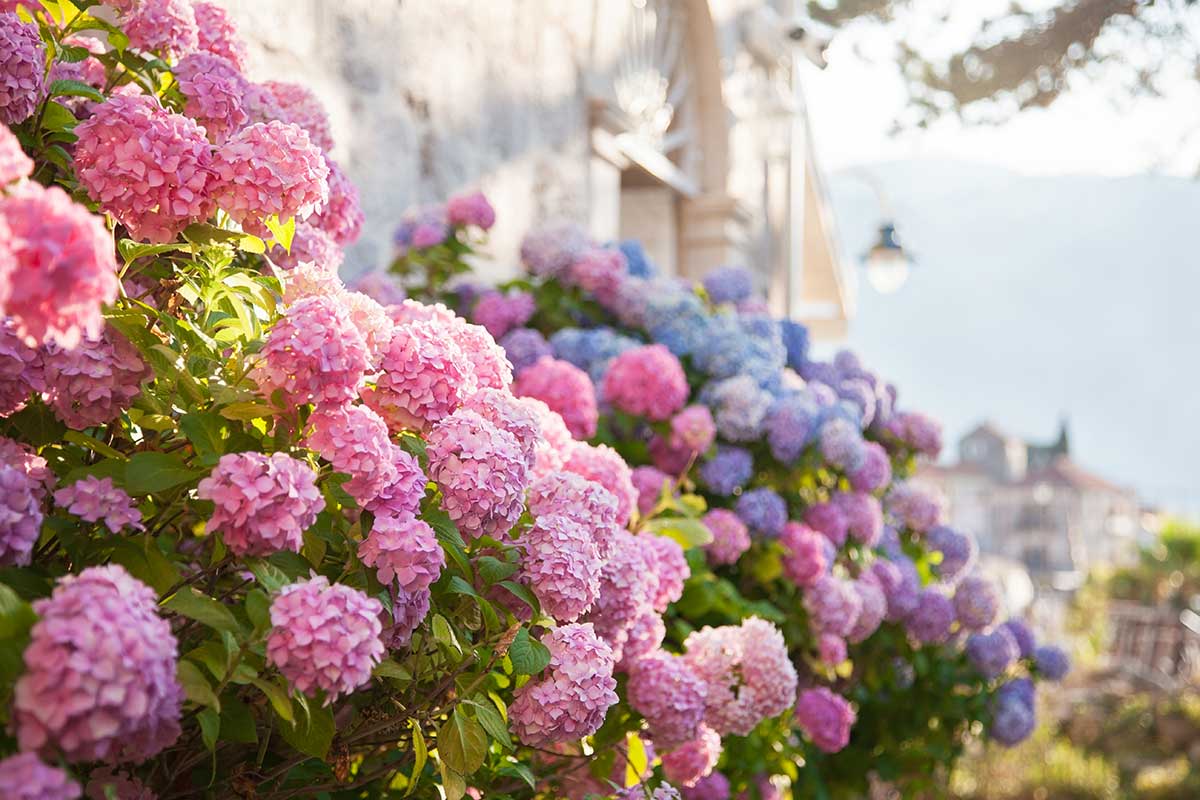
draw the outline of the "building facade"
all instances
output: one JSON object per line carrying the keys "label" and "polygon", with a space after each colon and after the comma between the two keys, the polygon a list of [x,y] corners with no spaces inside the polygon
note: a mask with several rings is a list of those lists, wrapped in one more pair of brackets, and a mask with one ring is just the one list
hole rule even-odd
{"label": "building facade", "polygon": [[1034,444],[1008,435],[986,422],[965,435],[958,444],[958,462],[948,465],[932,465],[923,469],[919,480],[938,489],[945,496],[952,524],[976,535],[981,552],[1023,564],[1039,587],[1070,591],[1096,566],[1127,563],[1134,559],[1142,536],[1141,507],[1134,491],[1110,483],[1073,462],[1065,422],[1057,439],[1049,444]]}
{"label": "building facade", "polygon": [[391,229],[405,210],[471,187],[484,189],[500,213],[481,272],[498,279],[514,273],[520,239],[529,226],[566,217],[584,224],[600,240],[637,238],[664,272],[695,277],[718,265],[736,263],[752,267],[775,312],[806,321],[817,337],[840,337],[853,310],[853,277],[838,260],[831,215],[807,130],[801,83],[817,74],[811,49],[794,46],[793,0],[495,0],[225,0],[252,46],[252,78],[294,80],[313,86],[329,108],[337,144],[334,154],[359,186],[369,222],[363,239],[350,254],[347,271],[356,272],[387,262]]}

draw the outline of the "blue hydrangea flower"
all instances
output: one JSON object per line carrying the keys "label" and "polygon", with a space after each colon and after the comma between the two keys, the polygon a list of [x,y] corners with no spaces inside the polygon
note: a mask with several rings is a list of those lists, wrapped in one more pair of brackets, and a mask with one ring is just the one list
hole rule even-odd
{"label": "blue hydrangea flower", "polygon": [[746,268],[737,266],[724,266],[712,270],[704,278],[702,282],[711,302],[715,304],[728,303],[735,303],[748,298],[753,294],[753,279],[751,274]]}
{"label": "blue hydrangea flower", "polygon": [[1015,746],[1029,737],[1036,727],[1036,716],[1031,697],[1028,702],[1022,693],[1015,692],[1005,693],[1003,690],[1007,685],[997,695],[993,705],[993,714],[989,732],[992,739],[1006,746]]}
{"label": "blue hydrangea flower", "polygon": [[1016,661],[1019,655],[1018,645],[1012,635],[1002,626],[989,633],[974,633],[969,636],[966,643],[966,654],[971,664],[984,678],[991,680],[1000,676]]}
{"label": "blue hydrangea flower", "polygon": [[819,436],[822,456],[832,466],[847,472],[852,472],[860,467],[866,456],[865,443],[857,426],[838,416],[828,418],[822,423]]}
{"label": "blue hydrangea flower", "polygon": [[1050,645],[1036,647],[1033,655],[1034,661],[1041,676],[1052,681],[1059,681],[1066,677],[1070,669],[1070,661],[1065,651],[1058,647]]}
{"label": "blue hydrangea flower", "polygon": [[766,420],[767,441],[772,453],[777,460],[785,464],[793,464],[814,437],[820,412],[819,407],[808,392],[791,392],[776,400],[769,410]]}
{"label": "blue hydrangea flower", "polygon": [[735,511],[740,519],[745,523],[752,533],[767,538],[776,538],[781,534],[784,526],[787,522],[787,507],[785,501],[772,489],[764,487],[745,492],[737,501]]}
{"label": "blue hydrangea flower", "polygon": [[1018,645],[1020,658],[1032,658],[1036,647],[1036,640],[1033,632],[1027,623],[1020,619],[1011,618],[999,626],[1009,631]]}
{"label": "blue hydrangea flower", "polygon": [[809,346],[809,336],[807,328],[799,323],[785,318],[781,323],[781,336],[786,351],[787,365],[798,372],[807,361]]}
{"label": "blue hydrangea flower", "polygon": [[504,349],[507,356],[513,367],[514,374],[531,365],[544,355],[553,355],[552,348],[539,331],[529,328],[518,328],[511,331],[501,338],[499,343]]}
{"label": "blue hydrangea flower", "polygon": [[646,330],[656,342],[664,344],[678,357],[688,355],[704,342],[708,335],[709,318],[700,299],[694,293],[682,288],[676,281],[656,281],[646,288],[649,293],[644,314]]}
{"label": "blue hydrangea flower", "polygon": [[657,273],[657,268],[647,257],[640,241],[634,240],[624,240],[619,243],[618,247],[626,259],[629,274],[636,277],[647,278],[654,277]]}
{"label": "blue hydrangea flower", "polygon": [[700,465],[699,472],[700,479],[710,490],[719,495],[728,496],[744,486],[753,475],[753,457],[749,451],[739,447],[724,445],[719,445],[714,456]]}
{"label": "blue hydrangea flower", "polygon": [[839,383],[835,390],[842,401],[853,405],[856,411],[860,429],[867,429],[874,418],[876,410],[876,396],[874,388],[865,380],[861,378],[849,378]]}
{"label": "blue hydrangea flower", "polygon": [[766,415],[773,401],[772,395],[763,389],[749,376],[741,375],[721,381],[707,384],[701,392],[700,400],[712,410],[718,432],[723,438],[733,442],[748,442],[760,438],[764,429]]}

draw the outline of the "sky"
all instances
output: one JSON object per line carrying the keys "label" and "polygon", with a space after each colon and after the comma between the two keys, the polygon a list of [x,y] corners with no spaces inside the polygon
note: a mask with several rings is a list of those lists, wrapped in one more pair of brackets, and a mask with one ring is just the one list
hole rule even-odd
{"label": "sky", "polygon": [[[828,176],[845,265],[854,269],[880,222],[881,208],[869,185],[881,187],[900,231],[919,259],[907,286],[895,295],[882,296],[859,280],[858,312],[846,343],[899,385],[909,401],[945,421],[949,452],[959,435],[984,418],[1019,436],[1049,440],[1063,414],[1071,419],[1075,456],[1083,465],[1173,511],[1200,517],[1200,474],[1193,466],[1200,440],[1191,417],[1200,382],[1177,365],[1195,362],[1192,350],[1200,331],[1189,308],[1197,293],[1194,212],[1200,205],[1200,84],[1195,74],[1167,75],[1165,97],[1131,101],[1105,81],[1084,82],[1047,109],[1026,111],[1000,126],[970,127],[948,118],[927,131],[892,134],[892,123],[905,106],[904,88],[888,56],[894,31],[858,24],[840,33],[828,52],[829,68],[808,73],[805,86],[817,157]],[[968,36],[991,0],[956,4],[977,13],[945,38]],[[942,0],[913,0],[915,6],[946,5]],[[1200,42],[1200,5],[1193,12]]]}
{"label": "sky", "polygon": [[[969,127],[947,117],[929,130],[896,135],[888,132],[906,103],[905,88],[891,55],[895,39],[901,33],[924,47],[922,51],[937,54],[961,47],[985,19],[1007,6],[1008,0],[973,0],[969,3],[946,0],[913,0],[911,10],[887,27],[873,22],[856,23],[838,32],[827,53],[828,68],[808,70],[805,86],[815,144],[826,171],[832,173],[848,166],[907,158],[947,158],[1006,167],[1022,174],[1039,175],[1059,174],[1126,175],[1150,172],[1194,177],[1200,164],[1200,82],[1186,64],[1169,61],[1165,74],[1166,92],[1163,98],[1131,100],[1103,75],[1094,80],[1081,77],[1074,88],[1047,109],[1026,110],[1004,125]],[[1120,48],[1127,58],[1148,57],[1156,42],[1116,40],[1105,44]],[[1200,9],[1197,5],[1186,17],[1200,42]],[[934,25],[929,21],[949,12],[948,21]],[[1025,6],[1047,5],[1046,0],[1030,0]]]}

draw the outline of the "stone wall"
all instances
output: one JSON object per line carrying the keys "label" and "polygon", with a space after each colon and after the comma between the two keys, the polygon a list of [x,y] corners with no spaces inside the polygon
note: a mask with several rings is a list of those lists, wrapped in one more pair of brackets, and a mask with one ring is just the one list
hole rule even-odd
{"label": "stone wall", "polygon": [[344,271],[349,276],[387,261],[391,229],[405,209],[468,188],[481,187],[503,212],[490,243],[496,262],[486,267],[497,274],[511,268],[521,234],[534,222],[555,215],[587,220],[587,109],[585,85],[591,48],[592,1],[503,0],[224,0],[251,46],[251,77],[296,81],[315,88],[330,112],[337,144],[333,153],[359,187],[368,223],[361,241],[350,251]]}

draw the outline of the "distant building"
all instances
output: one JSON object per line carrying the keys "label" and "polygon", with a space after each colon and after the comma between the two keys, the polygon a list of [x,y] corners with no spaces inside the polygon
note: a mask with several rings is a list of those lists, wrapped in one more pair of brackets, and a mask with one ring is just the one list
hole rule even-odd
{"label": "distant building", "polygon": [[925,466],[918,479],[940,490],[946,497],[951,524],[976,536],[982,553],[1021,562],[1040,589],[1070,590],[1076,587],[1089,570],[1097,565],[1125,563],[1135,558],[1141,532],[1141,508],[1136,493],[1089,472],[1072,460],[1066,423],[1061,426],[1058,438],[1049,444],[1034,444],[1006,434],[990,423],[982,423],[959,440],[957,464]]}

